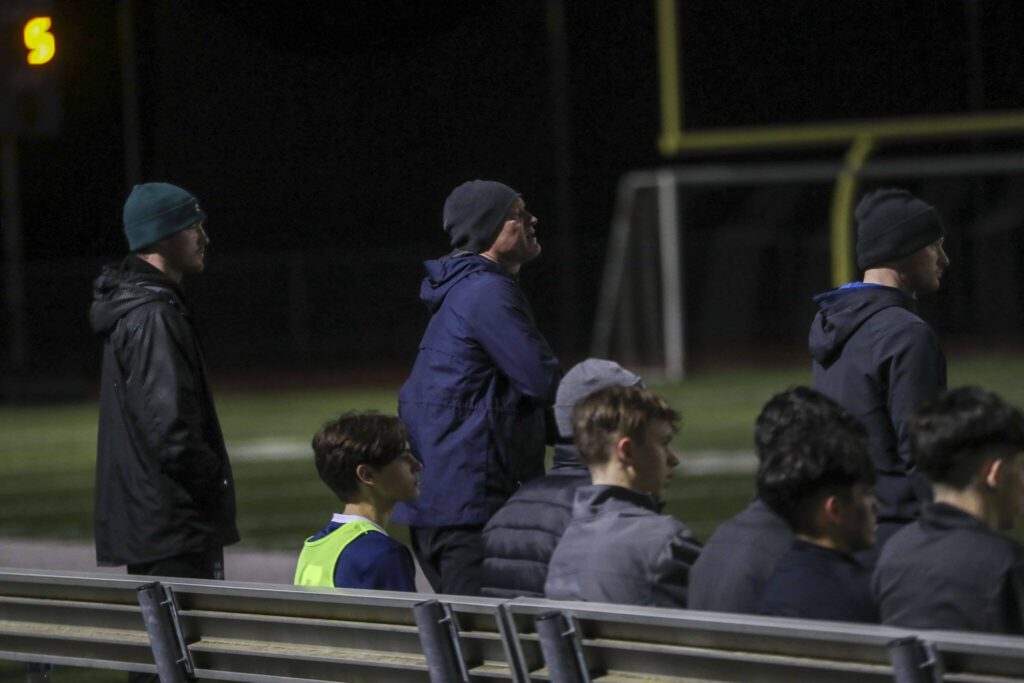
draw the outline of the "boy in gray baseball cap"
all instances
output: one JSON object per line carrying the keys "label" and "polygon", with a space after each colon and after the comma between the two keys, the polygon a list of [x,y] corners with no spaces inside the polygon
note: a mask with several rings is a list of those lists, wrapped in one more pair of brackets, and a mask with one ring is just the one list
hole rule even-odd
{"label": "boy in gray baseball cap", "polygon": [[607,386],[643,387],[642,379],[613,361],[589,357],[574,366],[562,379],[557,390],[554,412],[558,433],[551,470],[547,475],[524,484],[489,521],[483,532],[484,556],[482,574],[482,594],[486,596],[512,598],[520,595],[542,597],[550,557],[564,530],[572,520],[572,506],[576,490],[591,483],[590,471],[581,458],[573,439],[571,415],[576,402]]}

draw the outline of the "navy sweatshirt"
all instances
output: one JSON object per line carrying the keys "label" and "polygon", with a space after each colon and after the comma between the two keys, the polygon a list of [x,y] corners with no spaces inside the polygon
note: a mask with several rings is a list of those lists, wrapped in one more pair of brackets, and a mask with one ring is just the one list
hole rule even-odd
{"label": "navy sweatshirt", "polygon": [[836,550],[819,546],[797,539],[787,554],[780,559],[762,594],[759,611],[764,614],[799,618],[855,622],[878,623],[878,616],[870,589],[871,571],[850,555]]}
{"label": "navy sweatshirt", "polygon": [[833,399],[866,424],[868,430],[871,453],[878,476],[876,492],[880,522],[909,522],[917,517],[921,503],[931,499],[930,487],[925,479],[913,472],[908,429],[909,418],[914,408],[946,389],[946,363],[936,335],[912,309],[913,300],[898,288],[856,283],[814,297],[820,309],[812,324],[809,336],[809,347],[813,360],[813,387]]}

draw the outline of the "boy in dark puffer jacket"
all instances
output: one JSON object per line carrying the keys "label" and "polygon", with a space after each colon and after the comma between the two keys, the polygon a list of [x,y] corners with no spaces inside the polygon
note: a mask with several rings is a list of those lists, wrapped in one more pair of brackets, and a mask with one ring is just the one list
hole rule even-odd
{"label": "boy in dark puffer jacket", "polygon": [[532,480],[519,489],[488,523],[483,532],[484,554],[482,574],[482,595],[511,598],[518,596],[543,597],[548,564],[554,549],[571,520],[573,501],[577,489],[591,483],[590,473],[580,456],[572,437],[571,412],[577,401],[606,386],[642,386],[641,378],[612,361],[590,358],[574,366],[565,376],[559,385],[554,409],[559,438],[555,447],[552,470],[544,477]]}

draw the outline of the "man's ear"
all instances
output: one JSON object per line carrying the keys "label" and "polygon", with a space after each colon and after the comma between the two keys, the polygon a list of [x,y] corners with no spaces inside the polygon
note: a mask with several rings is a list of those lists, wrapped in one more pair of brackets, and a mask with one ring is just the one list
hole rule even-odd
{"label": "man's ear", "polygon": [[843,502],[840,496],[833,494],[824,498],[818,506],[818,510],[822,516],[823,523],[829,526],[840,525],[844,511],[844,507]]}
{"label": "man's ear", "polygon": [[615,443],[615,451],[613,456],[615,460],[625,467],[632,465],[633,457],[633,440],[628,436],[621,436]]}
{"label": "man's ear", "polygon": [[365,463],[362,463],[357,466],[355,473],[361,483],[371,486],[374,484],[375,474],[373,468]]}
{"label": "man's ear", "polygon": [[982,469],[982,481],[991,489],[996,489],[1001,478],[1004,460],[1003,458],[996,458],[991,460],[986,461]]}

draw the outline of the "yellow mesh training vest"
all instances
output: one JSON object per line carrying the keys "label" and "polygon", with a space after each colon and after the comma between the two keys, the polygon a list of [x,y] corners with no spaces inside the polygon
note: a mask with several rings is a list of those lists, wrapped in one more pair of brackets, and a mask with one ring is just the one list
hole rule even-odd
{"label": "yellow mesh training vest", "polygon": [[334,587],[334,570],[341,554],[350,543],[362,534],[372,532],[381,533],[378,527],[368,521],[354,520],[344,524],[327,535],[314,541],[307,540],[299,557],[294,578],[294,585],[305,586]]}

